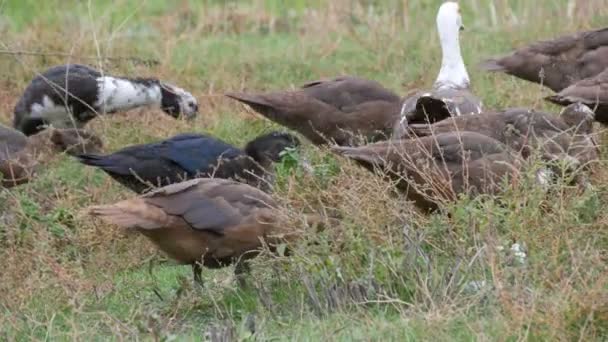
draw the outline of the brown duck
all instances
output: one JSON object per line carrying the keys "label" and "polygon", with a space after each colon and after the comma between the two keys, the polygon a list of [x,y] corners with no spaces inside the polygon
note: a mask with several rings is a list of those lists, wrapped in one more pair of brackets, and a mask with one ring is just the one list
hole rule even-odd
{"label": "brown duck", "polygon": [[[595,120],[605,125],[608,125],[608,68],[606,70],[593,77],[581,80],[565,88],[555,95],[549,96],[546,99],[558,105],[567,106],[572,104],[581,103],[593,109],[595,113]],[[606,58],[608,58],[607,52]]]}
{"label": "brown duck", "polygon": [[350,76],[344,76],[333,79],[310,82],[298,90],[260,94],[229,93],[225,95],[248,105],[258,113],[275,122],[298,132],[317,145],[325,144],[332,140],[341,145],[355,144],[360,134],[368,139],[375,139],[386,136],[399,116],[401,105],[399,96],[386,89],[376,82]]}
{"label": "brown duck", "polygon": [[119,202],[115,204],[91,207],[89,212],[109,223],[128,229],[134,229],[147,237],[160,249],[181,264],[192,265],[195,281],[201,284],[201,265],[210,268],[219,268],[235,263],[237,276],[247,269],[246,261],[254,257],[259,253],[264,241],[270,245],[289,237],[277,216],[276,203],[269,195],[258,189],[243,183],[219,178],[198,178],[157,189],[140,197]]}
{"label": "brown duck", "polygon": [[459,32],[462,27],[462,20],[457,2],[448,1],[440,7],[437,17],[437,25],[441,42],[443,57],[441,69],[432,91],[418,92],[404,99],[376,82],[351,76],[344,76],[331,79],[311,82],[294,91],[283,91],[261,94],[229,93],[225,95],[244,103],[260,114],[277,123],[299,132],[316,144],[325,144],[332,141],[339,145],[353,145],[360,142],[359,135],[366,140],[375,140],[386,139],[397,124],[401,127],[410,122],[434,122],[453,115],[476,113],[481,112],[481,103],[469,90],[469,78],[460,52],[459,39]]}
{"label": "brown duck", "polygon": [[521,152],[526,159],[535,149],[541,149],[543,157],[549,160],[566,160],[572,163],[572,166],[584,166],[598,158],[598,148],[592,137],[593,112],[586,106],[582,104],[574,104],[565,108],[558,117],[550,114],[527,109],[515,108],[473,116],[454,117],[430,125],[424,124],[410,125],[409,130],[413,136],[425,136],[456,131],[470,131],[479,133],[497,140],[513,149]]}
{"label": "brown duck", "polygon": [[28,137],[22,133],[6,126],[0,125],[0,178],[2,187],[10,187],[29,182],[34,175],[38,167],[48,161],[56,154],[64,151],[73,155],[89,152],[99,152],[102,146],[101,139],[85,131],[77,129],[50,129]]}
{"label": "brown duck", "polygon": [[438,208],[441,203],[456,199],[458,194],[467,193],[472,195],[481,194],[496,194],[501,188],[500,184],[503,178],[517,174],[520,161],[507,146],[492,138],[478,133],[462,131],[464,132],[449,132],[420,138],[386,141],[359,147],[333,147],[334,151],[358,162],[370,170],[379,169],[397,182],[397,187],[405,192],[410,200],[418,207],[424,210],[433,210]]}
{"label": "brown duck", "polygon": [[506,56],[487,60],[480,66],[489,71],[497,71],[506,73],[531,82],[539,83],[557,92],[561,91],[579,81],[596,76],[608,67],[608,27],[596,30],[587,31],[561,37],[551,40],[540,41],[521,48]]}

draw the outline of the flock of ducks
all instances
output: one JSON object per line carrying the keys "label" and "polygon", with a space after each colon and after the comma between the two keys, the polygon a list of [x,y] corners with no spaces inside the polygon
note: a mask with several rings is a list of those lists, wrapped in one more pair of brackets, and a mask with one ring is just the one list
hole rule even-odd
{"label": "flock of ducks", "polygon": [[[459,34],[463,26],[458,4],[450,1],[439,6],[437,25],[442,51],[441,69],[432,88],[401,97],[374,81],[348,76],[310,82],[295,90],[266,93],[231,92],[225,95],[243,103],[270,120],[297,132],[316,145],[329,145],[332,152],[353,160],[373,172],[382,171],[421,210],[434,210],[463,193],[471,195],[499,193],[505,180],[515,182],[531,156],[536,154],[548,164],[537,175],[538,183],[549,184],[560,170],[553,169],[559,164],[571,173],[582,173],[598,157],[598,147],[593,138],[593,121],[608,124],[608,29],[580,33],[524,47],[505,57],[488,60],[481,64],[486,70],[505,73],[546,86],[557,93],[546,99],[565,107],[559,116],[518,107],[494,111],[483,109],[481,100],[471,92],[469,76],[460,52]],[[172,117],[194,118],[199,110],[197,100],[188,91],[157,79],[110,76],[84,65],[69,64],[52,68],[34,78],[15,107],[13,129],[0,126],[0,173],[3,187],[11,187],[27,182],[51,155],[65,151],[82,163],[100,169],[140,196],[113,204],[90,207],[88,212],[111,224],[139,231],[179,263],[192,265],[196,282],[201,282],[201,266],[214,268],[235,264],[238,275],[247,269],[247,260],[257,254],[262,246],[286,237],[287,225],[275,212],[278,203],[272,198],[272,163],[279,161],[283,152],[300,146],[300,140],[291,133],[275,132],[260,136],[240,148],[205,134],[181,134],[162,141],[128,147],[107,155],[101,155],[102,141],[82,128],[96,116],[143,106],[156,106]],[[310,222],[323,221],[322,217],[309,215]]]}

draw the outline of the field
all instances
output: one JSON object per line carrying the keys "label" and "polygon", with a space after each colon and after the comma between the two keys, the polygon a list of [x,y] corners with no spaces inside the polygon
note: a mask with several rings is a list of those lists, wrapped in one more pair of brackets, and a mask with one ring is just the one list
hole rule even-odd
{"label": "field", "polygon": [[[89,205],[107,203],[134,196],[101,172],[82,166],[67,156],[59,156],[43,169],[36,181],[0,194],[0,340],[200,340],[204,336],[214,341],[241,340],[376,340],[418,341],[606,340],[608,336],[608,215],[601,210],[608,201],[608,175],[601,162],[594,169],[591,189],[580,190],[558,183],[547,197],[532,181],[509,188],[503,202],[464,198],[442,212],[427,216],[418,212],[383,179],[308,143],[298,154],[289,155],[277,167],[276,197],[295,222],[303,212],[324,212],[341,218],[340,223],[298,242],[291,257],[262,256],[254,261],[247,288],[238,288],[231,268],[204,271],[204,290],[193,285],[190,267],[176,266],[140,235],[126,233],[88,217],[83,210]],[[238,146],[261,133],[281,128],[221,94],[233,90],[257,91],[292,88],[317,78],[348,74],[374,79],[402,94],[433,85],[441,58],[434,17],[441,1],[376,0],[126,1],[0,0],[0,123],[11,124],[13,106],[33,74],[50,66],[70,62],[86,63],[117,74],[159,77],[192,91],[199,101],[200,115],[194,122],[174,120],[156,109],[139,109],[95,120],[87,127],[103,137],[108,151],[189,131],[210,133]],[[528,107],[557,113],[560,109],[541,100],[550,90],[508,76],[487,74],[475,67],[480,61],[531,41],[602,26],[608,18],[608,0],[461,0],[464,25],[461,46],[474,89],[487,108]],[[311,160],[315,172],[307,175],[297,164],[301,155]],[[526,257],[520,260],[509,248],[516,242],[524,246]],[[607,141],[598,125],[599,141]]]}

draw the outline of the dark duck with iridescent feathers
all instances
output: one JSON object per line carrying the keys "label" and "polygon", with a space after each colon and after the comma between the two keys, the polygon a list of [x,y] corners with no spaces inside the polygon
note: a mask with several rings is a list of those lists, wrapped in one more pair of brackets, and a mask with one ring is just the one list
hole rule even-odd
{"label": "dark duck with iridescent feathers", "polygon": [[118,77],[105,74],[88,66],[76,64],[67,64],[53,67],[36,76],[27,87],[14,109],[14,127],[27,135],[32,135],[50,125],[56,128],[81,128],[89,121],[99,115],[129,110],[142,106],[158,106],[167,114],[176,118],[182,115],[189,119],[195,117],[198,111],[198,103],[194,96],[188,92],[176,86],[166,83],[154,78],[138,78]]}
{"label": "dark duck with iridescent feathers", "polygon": [[84,164],[99,168],[125,186],[137,193],[144,193],[154,188],[171,184],[198,177],[207,177],[233,179],[267,190],[272,181],[271,164],[280,160],[281,153],[289,148],[296,148],[300,143],[296,137],[285,133],[273,132],[251,140],[243,150],[211,136],[200,134],[181,134],[163,141],[127,147],[110,155],[81,154],[78,158]]}

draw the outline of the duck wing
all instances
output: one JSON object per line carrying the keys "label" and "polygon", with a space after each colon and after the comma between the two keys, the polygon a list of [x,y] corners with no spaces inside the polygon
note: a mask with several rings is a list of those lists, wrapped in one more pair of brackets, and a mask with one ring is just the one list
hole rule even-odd
{"label": "duck wing", "polygon": [[182,219],[192,228],[201,231],[206,231],[221,236],[225,234],[224,230],[238,225],[245,219],[255,215],[258,210],[272,208],[275,204],[271,197],[259,190],[244,184],[228,180],[205,178],[199,178],[171,185],[157,189],[141,197],[120,202],[112,205],[90,207],[89,212],[95,216],[99,216],[106,221],[120,226],[124,228],[157,229],[179,224]]}
{"label": "duck wing", "polygon": [[572,35],[568,35],[549,40],[540,41],[518,49],[507,56],[485,60],[480,67],[492,72],[503,72],[522,79],[544,85],[556,92],[560,92],[577,81],[597,75],[608,67],[608,27],[602,29],[577,33]]}
{"label": "duck wing", "polygon": [[302,86],[302,91],[309,96],[327,104],[339,110],[359,105],[371,101],[379,101],[391,103],[398,103],[402,101],[398,95],[384,87],[378,82],[352,76],[340,76],[335,78],[308,82]]}
{"label": "duck wing", "polygon": [[567,106],[572,104],[581,103],[586,105],[595,111],[595,118],[599,123],[608,124],[608,69],[607,69],[595,76],[590,78],[581,80],[564,89],[555,95],[549,96],[546,99],[551,102],[563,106]]}
{"label": "duck wing", "polygon": [[244,155],[243,151],[215,138],[199,134],[181,134],[166,140],[148,144],[136,145],[128,147],[109,155],[99,155],[83,154],[78,156],[79,161],[87,165],[98,167],[126,186],[139,193],[150,189],[150,185],[165,185],[178,182],[188,178],[193,178],[200,174],[212,174],[220,159],[224,158],[229,159]]}

